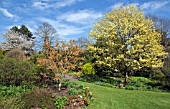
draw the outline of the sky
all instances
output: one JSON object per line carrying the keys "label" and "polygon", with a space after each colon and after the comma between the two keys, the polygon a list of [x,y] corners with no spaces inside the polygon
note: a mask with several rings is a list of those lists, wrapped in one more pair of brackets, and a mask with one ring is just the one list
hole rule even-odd
{"label": "sky", "polygon": [[[33,34],[34,34],[37,27],[43,22],[47,22],[53,26],[57,31],[58,37],[65,40],[76,39],[80,37],[88,37],[89,32],[93,25],[95,23],[100,19],[103,17],[106,12],[110,12],[113,8],[116,8],[122,6],[126,6],[132,4],[140,8],[144,11],[145,14],[150,14],[155,15],[161,17],[170,18],[170,0],[0,0],[0,41],[2,41],[2,37],[6,30],[7,30],[13,26],[17,26],[26,25]],[[39,36],[34,36],[37,37]]]}

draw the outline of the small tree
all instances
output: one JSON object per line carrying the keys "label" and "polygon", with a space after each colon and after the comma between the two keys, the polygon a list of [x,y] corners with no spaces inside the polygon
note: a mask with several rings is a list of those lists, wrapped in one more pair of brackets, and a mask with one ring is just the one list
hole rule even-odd
{"label": "small tree", "polygon": [[152,21],[148,19],[145,19],[143,12],[139,9],[133,6],[125,6],[127,7],[122,7],[115,9],[112,10],[112,12],[106,13],[105,17],[99,21],[90,32],[90,36],[95,38],[96,40],[96,44],[94,45],[89,45],[88,49],[92,52],[95,59],[96,59],[95,63],[99,66],[106,66],[118,72],[118,71],[122,71],[125,75],[125,86],[128,82],[128,75],[131,70],[138,70],[144,67],[157,68],[161,67],[163,66],[163,62],[164,56],[168,55],[167,54],[164,50],[163,46],[160,44],[161,40],[161,34],[157,31],[156,30]]}
{"label": "small tree", "polygon": [[71,70],[75,69],[77,65],[80,69],[82,64],[81,62],[84,58],[79,56],[83,51],[75,42],[74,40],[70,40],[68,43],[65,41],[57,41],[56,44],[56,48],[53,47],[48,43],[44,45],[45,49],[42,53],[43,57],[43,58],[38,59],[38,62],[40,66],[45,67],[48,69],[52,70],[52,71],[55,75],[55,76],[54,80],[59,82],[59,92],[61,87],[62,81],[65,75],[66,74]]}

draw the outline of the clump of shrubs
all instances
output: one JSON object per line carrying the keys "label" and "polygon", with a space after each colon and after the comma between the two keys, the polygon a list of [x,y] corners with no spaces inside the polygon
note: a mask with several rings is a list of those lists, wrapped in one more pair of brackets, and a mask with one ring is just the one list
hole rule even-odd
{"label": "clump of shrubs", "polygon": [[24,61],[19,59],[11,58],[5,58],[0,60],[0,81],[1,85],[7,85],[5,86],[13,85],[17,86],[24,85],[30,85],[34,84],[38,79],[39,81],[39,77],[35,75],[37,75],[37,66],[34,64],[28,61]]}
{"label": "clump of shrubs", "polygon": [[55,105],[54,104],[54,99],[52,97],[52,92],[48,91],[50,90],[39,89],[38,90],[30,91],[32,92],[22,94],[20,98],[16,101],[19,105],[19,108],[22,109],[34,109],[32,108],[36,109],[40,108],[45,109],[56,109]]}
{"label": "clump of shrubs", "polygon": [[15,48],[17,49],[13,49],[7,52],[6,55],[7,58],[13,58],[24,59],[25,57],[25,55],[23,51],[19,49]]}
{"label": "clump of shrubs", "polygon": [[30,91],[32,88],[33,90],[33,87],[23,86],[15,86],[9,85],[11,86],[4,86],[0,85],[0,97],[16,97],[20,95],[22,93],[24,93]]}
{"label": "clump of shrubs", "polygon": [[163,84],[162,82],[154,80],[148,79],[150,78],[140,77],[131,77],[131,79],[128,84],[125,88],[125,89],[130,90],[140,90],[155,91],[169,91],[169,86],[167,84]]}

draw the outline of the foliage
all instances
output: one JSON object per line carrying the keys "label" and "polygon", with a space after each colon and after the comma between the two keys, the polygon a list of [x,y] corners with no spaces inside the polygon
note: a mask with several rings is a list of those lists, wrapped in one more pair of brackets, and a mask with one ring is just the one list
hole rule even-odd
{"label": "foliage", "polygon": [[19,85],[23,85],[34,84],[39,78],[36,76],[37,72],[37,66],[32,63],[28,62],[30,61],[25,61],[13,58],[5,58],[0,60],[0,83],[3,85],[14,85],[18,86]]}
{"label": "foliage", "polygon": [[169,68],[165,68],[165,66],[162,70],[162,72],[167,76],[165,77],[170,78],[170,66]]}
{"label": "foliage", "polygon": [[105,17],[98,22],[90,32],[90,36],[95,38],[97,43],[89,45],[88,48],[93,54],[94,58],[96,59],[95,63],[99,66],[106,66],[118,72],[123,72],[125,76],[125,84],[127,84],[128,73],[132,70],[138,70],[144,67],[158,68],[163,66],[163,64],[162,60],[167,54],[168,53],[164,52],[164,47],[160,44],[161,40],[161,34],[157,31],[156,30],[152,21],[148,19],[145,19],[143,12],[139,9],[131,5],[129,6],[122,7],[115,9],[113,9],[112,12],[106,13]]}
{"label": "foliage", "polygon": [[33,35],[29,29],[24,25],[20,25],[22,26],[19,28],[16,26],[14,26],[9,30],[20,33],[21,35],[25,35],[26,36],[28,40],[33,39],[34,39]]}
{"label": "foliage", "polygon": [[54,101],[52,97],[51,96],[52,93],[49,91],[45,89],[36,89],[38,90],[30,91],[32,92],[22,94],[20,98],[18,98],[17,102],[20,106],[20,108],[18,109],[24,109],[39,108],[44,108],[51,109],[55,109]]}
{"label": "foliage", "polygon": [[97,75],[101,77],[105,76],[103,77],[107,76],[120,77],[122,77],[122,74],[118,72],[114,71],[114,70],[107,66],[99,66],[95,64],[93,64],[96,72],[95,76],[96,75]]}
{"label": "foliage", "polygon": [[31,55],[29,60],[35,64],[37,64],[37,59],[42,57],[41,56],[39,53],[36,53],[34,54],[32,56]]}
{"label": "foliage", "polygon": [[81,77],[80,79],[79,77],[79,81],[86,82],[88,81],[86,79]]}
{"label": "foliage", "polygon": [[5,34],[6,42],[3,42],[1,45],[1,49],[5,51],[9,51],[9,50],[17,48],[25,52],[26,55],[32,54],[33,50],[32,48],[34,45],[34,41],[32,40],[27,40],[27,36],[23,35],[22,35],[18,32],[13,31],[9,31]]}
{"label": "foliage", "polygon": [[131,90],[142,90],[157,91],[170,91],[169,88],[170,90],[168,82],[164,80],[163,82],[163,80],[159,81],[153,80],[143,77],[131,77],[131,78],[128,85],[127,84],[126,89]]}
{"label": "foliage", "polygon": [[2,50],[0,50],[0,59],[4,58],[4,51]]}
{"label": "foliage", "polygon": [[164,73],[159,69],[154,69],[153,72],[153,77],[152,78],[156,80],[164,80],[166,77]]}
{"label": "foliage", "polygon": [[111,86],[109,85],[116,86],[117,86],[122,83],[123,79],[123,78],[108,77],[104,76],[106,77],[102,77],[97,75],[92,75],[94,76],[86,76],[79,78],[79,81],[87,82],[91,82],[97,84],[105,86]]}
{"label": "foliage", "polygon": [[131,81],[136,82],[142,82],[146,83],[151,82],[151,79],[143,77],[131,77]]}
{"label": "foliage", "polygon": [[62,96],[58,97],[55,101],[54,104],[57,109],[64,109],[62,108],[66,105],[67,101],[67,97],[63,96],[65,97],[60,97]]}
{"label": "foliage", "polygon": [[7,58],[13,58],[24,59],[25,57],[25,56],[24,52],[19,49],[15,48],[17,49],[13,49],[7,52],[6,55]]}
{"label": "foliage", "polygon": [[13,85],[8,86],[4,86],[0,85],[0,96],[3,97],[16,97],[20,95],[22,93],[28,92],[29,90],[33,88],[34,87],[29,87],[25,85],[23,86],[11,86]]}
{"label": "foliage", "polygon": [[78,91],[75,89],[74,88],[70,88],[67,93],[72,96],[78,95]]}
{"label": "foliage", "polygon": [[95,70],[92,64],[91,63],[87,63],[84,65],[83,66],[82,70],[83,74],[88,75],[94,75],[95,74]]}
{"label": "foliage", "polygon": [[[65,74],[66,74],[71,70],[75,69],[76,67],[81,68],[82,63],[81,61],[85,58],[79,57],[80,53],[83,53],[83,50],[80,48],[78,46],[75,42],[74,40],[70,40],[67,44],[65,41],[57,41],[56,44],[56,48],[52,47],[48,44],[45,43],[44,45],[45,49],[42,53],[42,58],[40,58],[37,60],[37,64],[38,62],[39,66],[44,67],[51,70],[55,75],[54,80],[55,81],[59,81],[59,87],[60,85],[61,86],[62,81]],[[59,90],[60,90],[60,86],[59,88]]]}
{"label": "foliage", "polygon": [[153,70],[151,68],[147,67],[145,67],[141,68],[141,69],[131,73],[131,76],[139,76],[148,78],[153,76]]}

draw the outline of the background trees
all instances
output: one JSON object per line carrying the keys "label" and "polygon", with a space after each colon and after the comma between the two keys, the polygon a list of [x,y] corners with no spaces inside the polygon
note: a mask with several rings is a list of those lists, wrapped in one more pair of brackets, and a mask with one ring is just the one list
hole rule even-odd
{"label": "background trees", "polygon": [[24,25],[20,25],[22,26],[19,28],[17,26],[13,26],[10,30],[11,31],[17,32],[21,35],[25,36],[27,39],[28,40],[34,39],[36,37],[33,37],[33,35],[29,29]]}
{"label": "background trees", "polygon": [[96,41],[96,45],[89,45],[88,49],[94,54],[94,58],[96,59],[95,63],[99,66],[106,66],[118,72],[119,71],[123,72],[125,75],[125,84],[127,84],[128,73],[132,70],[137,70],[143,68],[143,67],[158,68],[163,66],[163,62],[162,60],[167,53],[165,52],[163,46],[159,43],[161,43],[161,34],[157,31],[156,30],[152,21],[148,19],[145,19],[143,12],[137,8],[133,6],[126,6],[128,7],[123,7],[116,9],[115,9],[111,12],[106,14],[104,18],[100,20],[98,24],[95,24],[94,28],[91,30],[90,35],[91,37],[95,37]]}
{"label": "background trees", "polygon": [[54,27],[48,23],[47,22],[43,22],[43,23],[39,25],[35,33],[36,35],[42,39],[43,39],[43,43],[39,42],[37,43],[40,44],[38,47],[42,47],[44,43],[50,42],[49,43],[51,44],[53,39],[56,40],[54,39],[56,35],[56,31]]}
{"label": "background trees", "polygon": [[25,52],[26,55],[29,55],[33,53],[34,40],[32,40],[33,38],[32,34],[28,29],[28,28],[23,25],[22,24],[21,28],[19,28],[15,26],[13,27],[8,31],[7,32],[5,35],[5,38],[6,42],[3,42],[1,45],[1,49],[5,51],[9,51],[9,50],[17,48]]}
{"label": "background trees", "polygon": [[165,18],[161,18],[154,15],[148,15],[147,18],[150,18],[154,23],[154,24],[158,30],[159,31],[161,32],[162,36],[161,44],[165,47],[165,51],[169,53],[168,57],[164,60],[164,65],[162,69],[161,70],[166,76],[167,77],[170,79],[170,35],[169,37],[170,33],[170,19]]}

